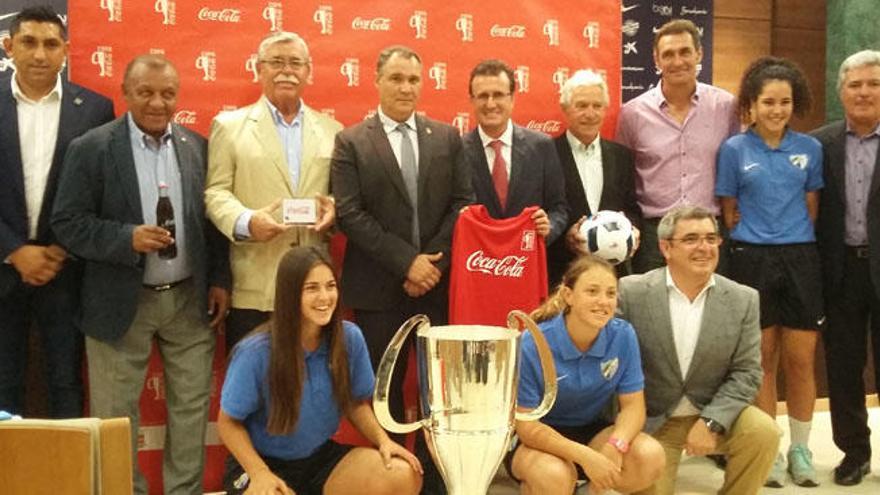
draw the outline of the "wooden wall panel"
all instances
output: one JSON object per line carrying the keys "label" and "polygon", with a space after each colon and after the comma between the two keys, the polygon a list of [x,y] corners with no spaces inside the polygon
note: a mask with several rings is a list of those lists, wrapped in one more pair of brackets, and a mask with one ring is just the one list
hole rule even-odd
{"label": "wooden wall panel", "polygon": [[793,60],[800,65],[806,76],[813,98],[813,109],[802,118],[795,118],[792,122],[792,128],[801,131],[808,131],[819,127],[825,120],[825,31],[776,27],[773,31],[773,54]]}
{"label": "wooden wall panel", "polygon": [[725,18],[716,17],[714,21],[713,74],[713,84],[736,94],[743,71],[751,61],[756,58],[770,53],[771,41],[771,25],[769,20],[756,20]]}
{"label": "wooden wall panel", "polygon": [[740,0],[715,0],[714,5],[714,15],[716,19],[721,18],[736,18],[747,19],[770,20],[772,15],[773,0],[750,0],[746,1]]}

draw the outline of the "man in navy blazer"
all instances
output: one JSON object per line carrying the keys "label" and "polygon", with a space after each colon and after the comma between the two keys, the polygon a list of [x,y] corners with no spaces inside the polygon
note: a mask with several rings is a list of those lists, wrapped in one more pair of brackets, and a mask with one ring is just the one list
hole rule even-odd
{"label": "man in navy blazer", "polygon": [[0,410],[23,413],[28,334],[34,321],[40,332],[48,383],[49,415],[56,418],[75,417],[82,415],[82,393],[81,370],[82,338],[75,324],[80,264],[69,260],[50,229],[49,219],[64,155],[70,141],[90,129],[113,119],[113,104],[106,98],[64,80],[59,75],[68,51],[65,26],[55,12],[46,6],[23,9],[12,22],[9,36],[3,46],[17,68],[11,82],[0,87],[0,256],[3,262],[0,266]]}
{"label": "man in navy blazer", "polygon": [[479,126],[463,137],[465,158],[470,167],[476,203],[485,205],[490,215],[498,219],[516,217],[525,207],[534,206],[540,207],[533,215],[537,232],[550,245],[566,230],[568,218],[568,207],[565,200],[565,184],[553,141],[546,135],[513,124],[511,117],[515,87],[514,75],[510,67],[498,60],[487,60],[478,64],[471,72],[469,86],[470,97]]}
{"label": "man in navy blazer", "polygon": [[[205,217],[204,182],[206,163],[206,141],[200,135],[172,123],[179,84],[178,73],[169,61],[160,55],[140,55],[126,67],[123,88],[129,112],[118,119],[90,131],[70,144],[52,216],[52,226],[62,244],[86,263],[82,284],[81,327],[86,336],[91,414],[100,417],[128,416],[132,422],[132,451],[136,493],[147,493],[146,483],[137,468],[139,402],[152,344],[156,342],[163,360],[167,413],[163,475],[164,493],[202,494],[201,484],[215,336],[211,326],[217,327],[223,321],[228,305],[229,272],[228,243]],[[174,210],[174,231],[157,226],[157,204],[161,189],[166,191]],[[165,251],[173,245],[176,255]]]}

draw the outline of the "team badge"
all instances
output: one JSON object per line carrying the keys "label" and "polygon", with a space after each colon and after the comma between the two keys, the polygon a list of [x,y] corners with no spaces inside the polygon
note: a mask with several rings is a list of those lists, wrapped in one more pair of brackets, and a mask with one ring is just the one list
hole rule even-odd
{"label": "team badge", "polygon": [[794,155],[790,155],[789,158],[790,163],[796,167],[802,170],[806,169],[808,165],[809,159],[808,155],[804,154],[796,154]]}
{"label": "team badge", "polygon": [[616,357],[607,361],[600,363],[600,367],[602,375],[604,379],[609,380],[613,377],[618,369],[619,365],[619,359]]}

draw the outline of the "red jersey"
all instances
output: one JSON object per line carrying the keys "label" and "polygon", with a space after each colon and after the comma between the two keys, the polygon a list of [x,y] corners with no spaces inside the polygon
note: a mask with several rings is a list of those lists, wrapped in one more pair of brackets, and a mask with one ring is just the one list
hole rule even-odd
{"label": "red jersey", "polygon": [[539,207],[525,208],[519,216],[503,219],[491,219],[484,205],[471,205],[459,216],[453,232],[451,268],[449,324],[482,324],[506,327],[509,310],[518,309],[529,312],[536,308],[547,297],[548,287],[545,243],[536,231],[534,222],[530,217]]}

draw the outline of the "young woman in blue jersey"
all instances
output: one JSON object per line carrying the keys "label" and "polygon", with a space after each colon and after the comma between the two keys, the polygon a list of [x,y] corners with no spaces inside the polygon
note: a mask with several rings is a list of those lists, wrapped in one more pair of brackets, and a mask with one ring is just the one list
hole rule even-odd
{"label": "young woman in blue jersey", "polygon": [[[629,322],[613,317],[617,306],[617,279],[614,267],[601,259],[584,254],[570,265],[557,292],[532,314],[542,330],[551,349],[558,378],[558,396],[551,411],[539,422],[517,422],[516,429],[519,444],[506,460],[508,470],[520,483],[523,494],[571,494],[578,479],[589,479],[591,493],[598,493],[610,489],[626,493],[648,488],[663,473],[666,456],[659,442],[641,432],[646,414],[643,390],[644,384],[637,338]],[[534,340],[527,334],[522,337],[522,358],[518,395],[518,406],[527,409],[537,407],[543,395],[543,379]],[[616,400],[620,407],[616,418],[607,419],[603,414],[611,402]]]}
{"label": "young woman in blue jersey", "polygon": [[766,486],[782,487],[786,478],[786,456],[792,481],[801,486],[816,486],[818,482],[808,443],[816,392],[814,365],[818,331],[824,320],[819,259],[815,242],[814,223],[818,211],[819,191],[823,186],[821,145],[815,138],[791,130],[788,125],[792,115],[801,115],[810,108],[810,92],[803,73],[793,62],[775,57],[764,57],[752,63],[743,76],[739,97],[739,112],[749,129],[725,142],[718,153],[716,193],[721,203],[724,221],[730,230],[730,274],[733,279],[757,289],[760,294],[763,381],[756,401],[758,406],[773,417],[776,413],[777,395],[777,371],[780,361],[786,378],[786,397],[792,443],[785,458],[780,451]]}
{"label": "young woman in blue jersey", "polygon": [[[233,350],[222,392],[218,428],[220,437],[232,455],[228,460],[224,481],[227,492],[259,495],[371,493],[393,495],[418,493],[421,487],[421,466],[414,456],[390,439],[378,423],[369,404],[374,389],[374,377],[364,339],[357,325],[341,320],[336,277],[326,253],[315,247],[297,247],[285,254],[278,266],[274,310],[271,320],[241,341]],[[343,415],[377,448],[359,448],[338,444],[331,439]]]}

